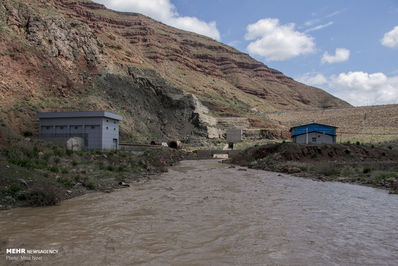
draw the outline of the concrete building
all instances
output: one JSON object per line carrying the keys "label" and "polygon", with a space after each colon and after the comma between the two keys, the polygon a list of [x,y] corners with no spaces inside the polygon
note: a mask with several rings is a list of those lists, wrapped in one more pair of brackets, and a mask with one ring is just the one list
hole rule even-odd
{"label": "concrete building", "polygon": [[51,141],[65,146],[70,143],[77,143],[80,141],[70,141],[80,138],[84,144],[84,149],[113,150],[118,149],[119,141],[119,122],[123,118],[119,115],[104,111],[88,111],[86,112],[56,112],[38,113],[37,116],[40,120],[39,127],[39,138],[45,140]]}
{"label": "concrete building", "polygon": [[289,130],[291,133],[291,138],[293,143],[308,144],[331,144],[336,143],[336,131],[337,127],[322,124],[314,123],[293,127]]}

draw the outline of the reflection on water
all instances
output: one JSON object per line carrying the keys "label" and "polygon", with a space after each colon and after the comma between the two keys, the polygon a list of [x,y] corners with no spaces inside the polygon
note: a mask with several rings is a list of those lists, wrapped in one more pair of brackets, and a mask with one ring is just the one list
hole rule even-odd
{"label": "reflection on water", "polygon": [[398,264],[398,195],[390,195],[385,191],[362,186],[338,183],[320,182],[273,173],[255,170],[240,171],[212,160],[202,161],[184,161],[149,182],[136,185],[110,194],[94,193],[63,202],[60,206],[41,208],[23,208],[0,212],[0,263],[11,263],[5,260],[5,248],[58,249],[60,254],[43,256],[42,265],[93,265],[172,264],[176,265],[197,264],[201,265],[260,264]]}

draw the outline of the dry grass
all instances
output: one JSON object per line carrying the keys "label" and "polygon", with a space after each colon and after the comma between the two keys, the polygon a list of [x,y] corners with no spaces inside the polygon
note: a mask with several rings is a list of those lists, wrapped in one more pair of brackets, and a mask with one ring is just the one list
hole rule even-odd
{"label": "dry grass", "polygon": [[337,131],[338,137],[337,142],[354,142],[358,141],[366,143],[377,143],[398,140],[398,105],[383,105],[381,106],[355,107],[349,108],[342,108],[320,109],[299,111],[295,111],[268,113],[267,117],[272,120],[281,122],[286,126],[286,130],[293,126],[314,122],[332,125],[339,127]]}

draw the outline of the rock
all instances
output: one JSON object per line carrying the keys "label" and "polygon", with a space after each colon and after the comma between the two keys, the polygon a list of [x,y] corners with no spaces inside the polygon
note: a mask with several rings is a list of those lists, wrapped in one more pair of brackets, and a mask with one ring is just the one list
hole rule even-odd
{"label": "rock", "polygon": [[129,187],[130,185],[126,183],[121,181],[120,183],[119,181],[119,185],[125,187]]}
{"label": "rock", "polygon": [[237,168],[235,166],[231,165],[227,168]]}
{"label": "rock", "polygon": [[247,169],[243,168],[239,168],[238,171],[247,171]]}
{"label": "rock", "polygon": [[73,192],[70,190],[65,191],[68,193],[66,194],[71,194]]}
{"label": "rock", "polygon": [[28,184],[27,183],[24,179],[20,178],[22,179],[18,179],[19,183],[25,186],[26,187],[28,187]]}

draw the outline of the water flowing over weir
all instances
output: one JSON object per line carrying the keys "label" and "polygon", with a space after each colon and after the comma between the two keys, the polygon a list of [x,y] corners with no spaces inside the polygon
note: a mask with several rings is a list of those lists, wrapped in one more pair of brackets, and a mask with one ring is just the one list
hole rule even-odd
{"label": "water flowing over weir", "polygon": [[149,182],[136,184],[110,194],[94,193],[62,202],[60,206],[41,208],[21,208],[0,212],[0,264],[17,264],[22,262],[6,261],[5,248],[48,249],[57,249],[59,254],[43,255],[39,265],[128,265],[143,264],[158,265],[169,264],[178,265],[197,264],[201,265],[290,264],[300,265],[361,264],[393,265],[398,263],[398,195],[389,195],[386,191],[362,186],[341,183],[321,182],[275,173],[249,169],[231,168],[214,160],[184,161],[173,167],[168,172],[154,178]]}

